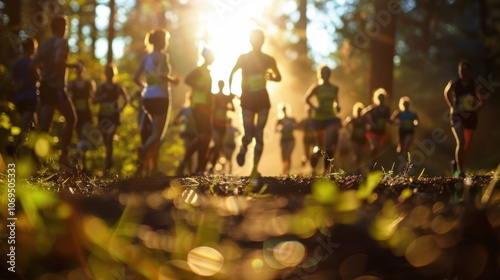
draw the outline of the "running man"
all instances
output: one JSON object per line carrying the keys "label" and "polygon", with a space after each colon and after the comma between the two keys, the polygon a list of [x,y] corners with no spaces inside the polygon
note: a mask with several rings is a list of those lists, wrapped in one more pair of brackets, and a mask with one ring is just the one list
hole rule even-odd
{"label": "running man", "polygon": [[211,125],[213,100],[211,88],[212,86],[212,79],[208,67],[213,63],[214,59],[213,51],[204,48],[201,54],[204,60],[203,64],[195,69],[187,75],[185,81],[192,89],[191,106],[196,126],[197,133],[196,138],[186,152],[184,158],[179,165],[177,172],[178,176],[182,175],[185,168],[185,164],[192,156],[196,152],[198,153],[197,158],[198,158],[197,167],[195,173],[198,175],[203,175],[204,173],[207,161],[207,153],[211,138]]}
{"label": "running man", "polygon": [[304,155],[301,162],[303,168],[311,158],[314,148],[317,144],[316,141],[316,137],[314,123],[312,119],[312,109],[307,105],[307,114],[306,118],[302,120],[299,124],[299,128],[303,130],[303,137]]}
{"label": "running man", "polygon": [[391,114],[389,106],[386,105],[387,93],[384,89],[380,88],[375,90],[373,96],[373,104],[369,106],[365,109],[363,113],[367,116],[369,123],[369,130],[366,135],[368,139],[370,144],[371,156],[370,168],[373,168],[375,165],[375,159],[379,156],[382,149],[387,141],[388,136],[386,130],[387,126],[390,122]]}
{"label": "running man", "polygon": [[[250,34],[250,42],[252,46],[252,50],[248,53],[241,55],[238,59],[231,72],[229,79],[229,88],[232,89],[232,83],[235,72],[241,69],[242,73],[242,85],[241,104],[243,117],[244,135],[242,139],[242,145],[237,157],[237,161],[240,166],[244,165],[248,146],[254,137],[256,141],[252,171],[251,173],[252,177],[259,177],[258,166],[263,152],[264,144],[263,138],[264,134],[264,129],[268,119],[269,111],[271,106],[268,92],[266,88],[267,81],[273,81],[277,82],[281,81],[281,76],[274,58],[262,52],[262,48],[265,38],[263,31],[259,30],[253,30]],[[256,123],[254,118],[257,117]]]}
{"label": "running man", "polygon": [[11,78],[11,83],[14,87],[14,103],[21,117],[21,133],[15,136],[13,144],[8,145],[7,148],[8,154],[14,158],[17,158],[21,144],[26,134],[31,129],[32,125],[37,123],[37,119],[36,110],[39,102],[38,95],[38,88],[39,72],[31,67],[33,59],[38,47],[37,39],[29,38],[22,43],[23,51],[23,57],[15,61],[13,66]]}
{"label": "running man", "polygon": [[410,110],[411,101],[409,97],[405,96],[400,98],[399,103],[399,110],[394,111],[391,117],[391,122],[398,125],[398,130],[399,140],[397,148],[397,152],[406,160],[408,157],[407,155],[411,144],[413,139],[415,127],[418,126],[418,117],[416,113]]}
{"label": "running man", "polygon": [[445,89],[444,94],[445,99],[450,109],[450,123],[456,142],[455,159],[452,163],[452,171],[454,176],[464,176],[465,158],[470,146],[471,141],[478,122],[478,109],[482,106],[482,102],[480,95],[482,88],[476,80],[472,77],[470,61],[463,60],[458,63],[458,72],[459,78],[454,81],[450,81]]}
{"label": "running man", "polygon": [[[330,164],[329,159],[333,159],[338,141],[339,131],[341,124],[340,120],[336,114],[340,112],[339,99],[339,88],[330,82],[331,70],[326,66],[320,66],[318,69],[318,82],[313,84],[306,95],[306,102],[313,110],[312,118],[315,129],[318,148],[313,155],[311,159],[311,165],[314,170],[321,156],[319,149],[324,149],[325,156],[324,161],[324,172],[327,172]],[[316,100],[315,104],[311,101],[314,97]]]}
{"label": "running man", "polygon": [[229,166],[228,170],[228,174],[232,174],[232,161],[234,152],[236,148],[236,138],[240,135],[240,131],[235,127],[232,124],[232,120],[231,118],[227,118],[226,125],[226,131],[224,137],[223,144],[223,148],[224,156],[226,160],[226,162]]}
{"label": "running man", "polygon": [[[184,145],[184,151],[187,152],[189,148],[195,140],[197,135],[196,125],[194,120],[193,111],[191,107],[191,92],[187,92],[185,96],[185,102],[183,108],[180,109],[174,118],[173,123],[175,125],[182,125],[180,136],[182,138]],[[192,173],[192,157],[188,158],[184,165],[188,172],[188,174]],[[184,170],[180,171],[184,173]]]}
{"label": "running man", "polygon": [[90,107],[90,102],[96,90],[96,86],[94,80],[85,80],[83,76],[84,70],[84,65],[80,62],[82,66],[76,70],[76,79],[68,83],[68,91],[71,95],[77,116],[77,120],[75,129],[79,140],[77,147],[80,168],[84,171],[86,171],[85,153],[87,148],[85,138],[92,123],[92,117]]}
{"label": "running man", "polygon": [[[129,97],[125,89],[114,81],[117,74],[117,68],[112,64],[107,64],[105,67],[105,82],[99,86],[93,99],[94,104],[100,104],[98,116],[98,126],[103,135],[104,144],[106,148],[106,154],[104,172],[103,171],[104,176],[109,175],[110,170],[113,165],[113,139],[117,128],[120,124],[120,114],[129,101]],[[123,99],[122,106],[119,105],[120,96]]]}
{"label": "running man", "polygon": [[67,28],[67,17],[63,16],[54,16],[51,22],[51,28],[53,36],[46,41],[41,47],[32,62],[34,68],[41,67],[41,81],[39,90],[40,98],[40,108],[39,113],[40,131],[49,133],[53,118],[54,113],[56,108],[64,116],[64,123],[61,140],[61,152],[59,162],[61,167],[69,167],[68,149],[70,144],[76,122],[76,114],[72,103],[68,97],[66,89],[67,83],[67,68],[80,68],[79,64],[68,64],[69,49],[68,42],[66,38]]}
{"label": "running man", "polygon": [[144,113],[140,127],[141,135],[144,140],[141,147],[138,148],[138,164],[137,175],[142,175],[145,161],[149,162],[147,171],[148,175],[159,174],[158,161],[160,146],[167,130],[171,96],[170,84],[176,85],[179,83],[179,79],[170,75],[171,69],[167,52],[170,35],[168,31],[159,28],[152,30],[146,34],[146,44],[150,51],[142,61],[135,73],[134,78],[134,82],[140,87],[142,95],[142,106]]}
{"label": "running man", "polygon": [[286,104],[282,108],[282,113],[278,114],[282,117],[276,122],[276,130],[281,133],[280,145],[281,149],[281,153],[283,166],[282,175],[289,175],[290,173],[292,163],[291,158],[292,153],[295,146],[295,138],[293,133],[297,126],[297,121],[293,118],[288,116]]}
{"label": "running man", "polygon": [[209,152],[208,159],[211,164],[209,171],[212,175],[216,164],[221,154],[223,147],[223,141],[226,130],[227,115],[227,111],[235,111],[235,109],[232,101],[235,95],[225,95],[223,92],[224,85],[224,81],[220,80],[218,82],[218,91],[213,97],[214,104],[213,121],[213,133],[212,133],[214,145]]}
{"label": "running man", "polygon": [[344,122],[345,127],[346,127],[350,130],[350,134],[351,146],[353,150],[354,157],[354,161],[356,165],[357,170],[361,171],[363,155],[367,147],[368,143],[366,136],[368,125],[368,121],[366,117],[363,113],[364,105],[360,102],[354,103],[353,109],[352,116],[346,118]]}

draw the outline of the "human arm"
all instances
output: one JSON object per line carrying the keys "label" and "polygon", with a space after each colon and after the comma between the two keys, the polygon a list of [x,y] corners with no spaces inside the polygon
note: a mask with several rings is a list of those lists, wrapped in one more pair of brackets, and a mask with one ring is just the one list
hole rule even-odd
{"label": "human arm", "polygon": [[120,86],[118,86],[118,89],[121,97],[123,98],[124,102],[121,108],[119,108],[119,112],[123,111],[123,110],[130,101],[130,97],[127,91],[124,87]]}
{"label": "human arm", "polygon": [[396,122],[399,117],[399,112],[400,114],[399,110],[395,110],[392,115],[391,114],[390,120],[389,122],[393,124],[394,124],[398,123]]}
{"label": "human arm", "polygon": [[444,97],[448,107],[452,108],[453,107],[454,91],[454,86],[452,81],[449,81],[444,91]]}
{"label": "human arm", "polygon": [[276,63],[275,59],[271,58],[271,60],[269,68],[267,72],[266,73],[266,79],[272,81],[277,82],[281,81],[282,78],[279,70]]}
{"label": "human arm", "polygon": [[311,101],[311,100],[316,94],[316,84],[315,84],[313,85],[312,85],[306,94],[306,100],[305,98],[306,103],[310,106],[310,108],[314,110],[318,110],[318,107],[314,106],[314,105]]}
{"label": "human arm", "polygon": [[144,82],[142,77],[144,73],[145,67],[144,68],[145,63],[145,59],[143,59],[140,64],[138,68],[136,70],[134,74],[133,80],[135,84],[139,86],[140,90],[141,91],[148,85]]}
{"label": "human arm", "polygon": [[242,57],[240,56],[237,61],[233,67],[233,68],[230,74],[229,81],[229,89],[231,93],[232,87],[232,85],[233,77],[236,71],[239,71],[237,70],[241,69],[241,63]]}

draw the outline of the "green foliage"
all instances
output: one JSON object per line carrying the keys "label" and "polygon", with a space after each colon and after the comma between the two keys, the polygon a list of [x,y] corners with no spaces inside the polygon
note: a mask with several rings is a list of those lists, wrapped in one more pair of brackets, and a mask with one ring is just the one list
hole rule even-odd
{"label": "green foliage", "polygon": [[323,179],[318,179],[313,182],[312,189],[312,195],[315,200],[321,203],[326,204],[334,204],[337,200],[339,195],[339,191],[337,185],[333,182],[331,180]]}
{"label": "green foliage", "polygon": [[357,193],[357,197],[361,199],[367,199],[371,196],[373,192],[384,177],[384,173],[379,171],[375,171],[377,172],[372,172],[368,174],[366,180],[360,185],[358,190]]}

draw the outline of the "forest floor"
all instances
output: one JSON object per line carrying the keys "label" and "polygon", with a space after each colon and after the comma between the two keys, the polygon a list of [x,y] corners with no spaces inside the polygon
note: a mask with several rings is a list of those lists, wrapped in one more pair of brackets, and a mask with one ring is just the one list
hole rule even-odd
{"label": "forest floor", "polygon": [[[7,271],[0,275],[0,279],[206,279],[359,279],[495,279],[500,273],[500,184],[494,174],[457,179],[445,177],[410,177],[378,172],[365,177],[338,173],[320,177],[300,176],[251,178],[247,177],[221,176],[129,178],[106,181],[81,175],[60,176],[54,175],[22,183],[17,187],[16,258],[16,273]],[[2,267],[9,248],[2,242]]]}

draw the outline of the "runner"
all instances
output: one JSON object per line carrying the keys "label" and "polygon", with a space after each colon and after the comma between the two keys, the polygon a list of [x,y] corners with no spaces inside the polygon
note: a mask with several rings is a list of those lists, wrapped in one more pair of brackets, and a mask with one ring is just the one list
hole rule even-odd
{"label": "runner", "polygon": [[291,168],[292,164],[291,157],[293,150],[295,146],[295,138],[293,132],[297,127],[297,123],[295,119],[288,116],[287,111],[287,106],[283,105],[282,109],[282,113],[278,114],[281,118],[277,121],[276,126],[276,130],[281,133],[280,145],[281,149],[281,154],[283,165],[282,175],[289,175]]}
{"label": "runner", "polygon": [[369,130],[366,135],[368,139],[370,144],[371,156],[370,169],[374,168],[375,164],[375,160],[379,157],[380,153],[386,142],[388,137],[387,138],[386,128],[390,121],[391,114],[390,109],[386,104],[387,93],[384,89],[380,88],[375,90],[373,96],[373,104],[369,106],[365,109],[363,113],[367,116],[369,123]]}
{"label": "runner", "polygon": [[211,166],[208,173],[213,173],[217,162],[219,159],[222,153],[224,136],[226,131],[227,123],[227,111],[234,111],[235,109],[232,101],[235,95],[226,95],[223,93],[224,83],[221,79],[218,83],[219,91],[213,97],[214,102],[213,125],[213,133],[212,133],[214,145],[210,149],[208,158]]}
{"label": "runner", "polygon": [[233,156],[236,146],[236,137],[237,137],[241,134],[239,130],[235,127],[232,125],[232,121],[231,118],[227,118],[226,125],[226,131],[224,137],[223,144],[223,148],[224,156],[226,160],[226,162],[229,166],[228,170],[228,174],[232,174],[232,162]]}
{"label": "runner", "polygon": [[303,168],[311,158],[314,148],[317,144],[316,141],[316,137],[314,123],[312,119],[312,109],[307,105],[307,117],[299,123],[299,129],[303,130],[303,137],[304,155],[301,162]]}
{"label": "runner", "polygon": [[244,165],[248,146],[254,137],[256,141],[253,164],[251,175],[255,177],[261,176],[258,171],[258,167],[262,154],[264,146],[263,136],[264,132],[264,128],[268,120],[269,110],[271,106],[268,92],[266,88],[267,81],[273,81],[277,82],[281,81],[281,75],[277,67],[275,59],[261,51],[265,38],[264,33],[260,30],[253,30],[250,35],[250,42],[252,46],[252,50],[248,53],[241,55],[238,59],[231,72],[229,80],[229,88],[232,89],[232,83],[235,72],[241,69],[242,73],[242,86],[241,102],[243,118],[244,134],[240,151],[237,156],[237,161],[240,166]]}
{"label": "runner", "polygon": [[[98,86],[96,93],[93,100],[93,104],[100,104],[98,116],[98,126],[103,135],[104,144],[106,148],[106,152],[105,165],[103,173],[104,176],[108,176],[111,168],[113,165],[113,140],[116,130],[120,123],[120,114],[129,101],[129,97],[125,89],[120,85],[115,82],[115,77],[117,74],[117,68],[112,64],[107,64],[105,67],[105,82]],[[121,96],[123,100],[123,105],[119,106],[119,100]]]}
{"label": "runner", "polygon": [[354,161],[356,165],[357,170],[361,171],[362,167],[362,161],[363,155],[368,145],[368,141],[366,137],[367,129],[368,125],[368,121],[366,117],[363,113],[364,105],[360,102],[354,103],[353,109],[352,116],[345,118],[344,124],[350,131],[350,136],[351,146],[353,150],[354,156]]}
{"label": "runner", "polygon": [[[415,127],[418,126],[418,117],[416,113],[410,111],[410,106],[411,102],[410,98],[405,96],[400,98],[399,103],[399,110],[394,111],[391,117],[391,122],[398,124],[398,129],[399,141],[397,149],[397,152],[401,155],[403,159],[407,160],[409,148],[412,142],[414,134]],[[406,165],[406,161],[402,163]]]}
{"label": "runner", "polygon": [[190,73],[189,73],[185,80],[186,84],[192,88],[191,107],[193,111],[193,116],[195,121],[197,133],[196,138],[186,152],[184,158],[179,165],[177,172],[178,176],[182,175],[186,163],[196,151],[198,153],[197,157],[198,159],[196,171],[196,175],[202,175],[205,170],[207,159],[207,152],[211,137],[211,124],[213,99],[211,90],[212,80],[208,67],[214,62],[214,55],[212,51],[205,48],[201,54],[205,62]]}
{"label": "runner", "polygon": [[[173,125],[183,125],[180,135],[183,141],[184,145],[184,151],[186,152],[193,143],[195,141],[197,133],[196,129],[196,125],[194,120],[193,113],[191,106],[191,92],[187,92],[185,96],[185,100],[184,107],[180,109],[174,118]],[[189,157],[185,163],[185,168],[189,174],[193,172],[193,164],[192,157]],[[186,170],[182,170],[183,173]]]}
{"label": "runner", "polygon": [[476,80],[472,77],[471,68],[471,64],[466,60],[461,60],[458,65],[458,72],[459,78],[454,81],[450,81],[444,91],[446,101],[450,109],[450,122],[452,130],[456,140],[455,160],[451,162],[453,175],[462,177],[464,174],[465,159],[470,146],[471,141],[478,122],[478,110],[482,105],[482,101],[479,95],[483,89]]}
{"label": "runner", "polygon": [[145,162],[149,162],[148,166],[147,175],[161,174],[158,168],[158,161],[160,145],[166,133],[170,106],[170,83],[177,86],[179,79],[170,75],[171,71],[168,54],[166,53],[170,36],[169,32],[161,28],[152,30],[146,34],[146,46],[151,50],[142,61],[134,76],[134,82],[140,87],[142,95],[142,106],[144,113],[141,123],[141,135],[144,140],[142,144],[138,149],[138,168],[135,175],[142,175]]}
{"label": "runner", "polygon": [[64,124],[60,143],[61,151],[59,162],[61,168],[71,168],[68,155],[68,150],[71,140],[76,122],[76,115],[73,104],[68,97],[66,89],[67,81],[67,68],[79,68],[80,64],[68,64],[69,49],[68,42],[66,38],[67,24],[67,17],[58,15],[53,17],[51,24],[53,36],[44,43],[34,58],[32,63],[34,68],[41,67],[41,81],[39,90],[40,98],[39,123],[41,132],[49,133],[53,118],[54,113],[56,108],[61,113],[64,118]]}
{"label": "runner", "polygon": [[85,153],[88,148],[86,144],[85,138],[92,123],[92,115],[90,109],[90,102],[96,90],[96,86],[94,80],[85,80],[83,76],[84,70],[83,62],[79,62],[83,67],[76,69],[76,79],[68,83],[68,92],[70,93],[77,115],[77,120],[75,129],[79,140],[77,147],[79,162],[79,166],[85,173],[86,169]]}
{"label": "runner", "polygon": [[17,158],[19,154],[19,147],[32,127],[34,127],[37,122],[37,117],[36,110],[39,102],[38,95],[38,85],[39,75],[36,69],[31,68],[34,55],[36,53],[38,45],[36,39],[28,38],[22,43],[23,51],[23,57],[15,61],[12,71],[11,78],[11,82],[14,87],[15,94],[14,97],[14,103],[21,117],[21,125],[20,123],[21,132],[14,137],[14,142],[7,146],[7,153],[14,158]]}
{"label": "runner", "polygon": [[[312,108],[313,112],[312,116],[313,122],[315,128],[318,147],[313,155],[311,159],[311,165],[314,170],[321,156],[320,149],[324,149],[325,156],[324,161],[324,174],[328,171],[331,163],[328,159],[332,160],[334,156],[338,140],[339,132],[341,125],[340,120],[336,114],[340,112],[339,99],[339,88],[330,82],[331,70],[326,66],[320,66],[318,69],[318,83],[313,84],[306,95],[306,103]],[[312,99],[316,99],[316,104],[313,104]]]}

